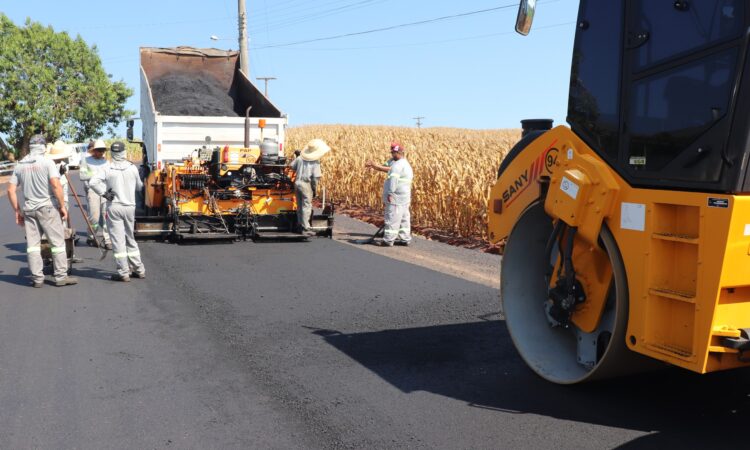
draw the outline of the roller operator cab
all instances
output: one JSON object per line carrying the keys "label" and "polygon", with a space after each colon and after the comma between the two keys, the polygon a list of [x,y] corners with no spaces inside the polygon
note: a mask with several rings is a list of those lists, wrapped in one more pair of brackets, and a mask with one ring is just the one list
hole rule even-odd
{"label": "roller operator cab", "polygon": [[[750,5],[741,0],[580,0],[570,80],[567,126],[551,127],[551,120],[525,120],[523,137],[503,161],[488,204],[490,240],[505,243],[502,267],[501,296],[507,326],[519,354],[536,373],[552,382],[568,384],[631,373],[660,365],[659,361],[701,373],[750,365],[750,184],[747,156],[750,148],[750,87],[749,48]],[[530,31],[536,2],[521,1],[516,29],[524,35]]]}

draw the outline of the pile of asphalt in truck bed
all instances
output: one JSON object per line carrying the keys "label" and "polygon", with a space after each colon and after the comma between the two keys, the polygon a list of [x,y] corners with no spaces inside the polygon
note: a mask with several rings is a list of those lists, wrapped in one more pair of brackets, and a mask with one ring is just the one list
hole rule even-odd
{"label": "pile of asphalt in truck bed", "polygon": [[225,116],[236,117],[241,115],[234,111],[234,100],[215,78],[208,74],[192,73],[188,74],[176,73],[171,73],[151,82],[152,94],[156,110],[163,115],[186,116]]}

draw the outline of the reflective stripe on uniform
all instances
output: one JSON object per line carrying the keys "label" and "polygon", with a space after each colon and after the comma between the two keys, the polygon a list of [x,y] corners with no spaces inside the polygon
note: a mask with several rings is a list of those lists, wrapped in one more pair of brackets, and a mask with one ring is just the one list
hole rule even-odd
{"label": "reflective stripe on uniform", "polygon": [[136,252],[127,252],[127,256],[132,257],[139,257],[140,255],[139,251],[134,251]]}
{"label": "reflective stripe on uniform", "polygon": [[98,224],[94,223],[96,224],[91,224],[91,226],[93,230],[97,230],[99,228],[99,224]]}
{"label": "reflective stripe on uniform", "polygon": [[408,228],[400,228],[399,231],[402,232],[408,232],[411,230]]}
{"label": "reflective stripe on uniform", "polygon": [[51,247],[51,253],[54,254],[58,254],[63,252],[66,250],[65,247]]}
{"label": "reflective stripe on uniform", "polygon": [[115,252],[114,257],[118,259],[123,258],[127,258],[128,255],[127,252],[119,252],[121,253],[116,253]]}
{"label": "reflective stripe on uniform", "polygon": [[27,249],[27,253],[40,252],[41,250],[41,248],[37,246],[38,247],[28,247]]}
{"label": "reflective stripe on uniform", "polygon": [[384,230],[384,233],[387,234],[396,234],[399,232],[396,230]]}

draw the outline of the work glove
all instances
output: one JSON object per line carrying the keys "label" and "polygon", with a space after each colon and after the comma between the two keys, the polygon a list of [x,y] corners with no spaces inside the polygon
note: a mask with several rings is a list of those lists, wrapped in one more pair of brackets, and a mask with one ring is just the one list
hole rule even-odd
{"label": "work glove", "polygon": [[294,153],[295,157],[299,157],[301,153],[301,150],[295,150]]}
{"label": "work glove", "polygon": [[102,196],[102,197],[111,202],[115,198],[116,194],[111,190],[113,189],[108,189]]}
{"label": "work glove", "polygon": [[317,195],[317,188],[320,181],[320,177],[312,177],[310,180],[311,188],[312,192],[312,196],[314,199]]}
{"label": "work glove", "polygon": [[67,164],[64,162],[63,161],[60,165],[59,171],[61,176],[65,175],[65,174],[68,170]]}

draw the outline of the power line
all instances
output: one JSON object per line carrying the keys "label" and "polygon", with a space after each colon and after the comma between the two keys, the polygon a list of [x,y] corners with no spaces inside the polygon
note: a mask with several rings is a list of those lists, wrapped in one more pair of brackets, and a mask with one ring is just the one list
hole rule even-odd
{"label": "power line", "polygon": [[388,0],[361,0],[355,2],[327,9],[312,10],[309,14],[306,14],[284,18],[274,17],[274,21],[270,22],[270,26],[279,29],[287,28],[291,26],[320,19],[353,11],[363,8],[370,7],[382,3]]}
{"label": "power line", "polygon": [[286,47],[296,45],[322,41],[338,39],[348,37],[357,36],[379,32],[388,31],[400,28],[415,26],[451,19],[469,16],[495,11],[511,8],[516,8],[518,4],[510,4],[496,7],[445,16],[414,22],[407,23],[369,30],[324,37],[294,42],[256,47],[256,50],[272,48]]}
{"label": "power line", "polygon": [[[515,35],[516,31],[507,31],[505,32],[493,33],[457,38],[423,42],[399,44],[372,46],[346,47],[324,48],[285,48],[282,50],[307,51],[347,51],[364,50],[392,48],[415,47],[472,40],[508,35]],[[534,28],[536,31],[570,25],[578,22],[573,21],[554,24],[543,26],[537,26]]]}
{"label": "power line", "polygon": [[187,24],[233,20],[233,17],[229,16],[230,17],[216,18],[210,18],[194,20],[189,20],[169,22],[151,23],[112,24],[103,26],[85,26],[75,28],[79,30],[112,29],[113,28],[129,28],[152,27],[157,27]]}
{"label": "power line", "polygon": [[413,118],[416,122],[416,126],[419,130],[421,128],[422,124],[422,120],[426,118],[423,116],[418,116]]}
{"label": "power line", "polygon": [[[514,30],[505,32],[493,33],[450,39],[412,43],[377,46],[346,47],[330,48],[307,48],[303,49],[295,48],[287,48],[284,50],[299,51],[349,51],[408,47],[426,46],[447,43],[488,38],[516,34]],[[139,59],[139,56],[127,55],[118,56],[101,59],[102,63],[107,63],[112,62],[117,63],[134,61]],[[578,22],[573,21],[534,27],[536,31],[571,25]],[[256,50],[260,48],[250,48]]]}

